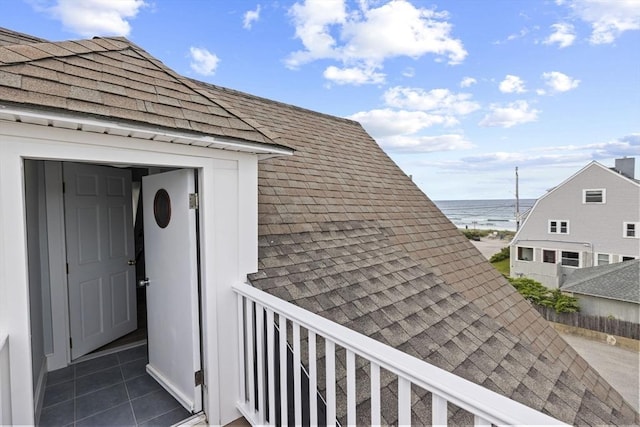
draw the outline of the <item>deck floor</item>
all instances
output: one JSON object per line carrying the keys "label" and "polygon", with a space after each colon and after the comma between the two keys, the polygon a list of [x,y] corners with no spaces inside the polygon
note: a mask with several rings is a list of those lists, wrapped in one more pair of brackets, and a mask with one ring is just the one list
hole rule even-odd
{"label": "deck floor", "polygon": [[147,346],[143,345],[74,364],[59,370],[48,373],[44,399],[39,426],[93,426],[97,425],[126,426],[169,426],[192,415],[185,409],[146,372],[147,356]]}

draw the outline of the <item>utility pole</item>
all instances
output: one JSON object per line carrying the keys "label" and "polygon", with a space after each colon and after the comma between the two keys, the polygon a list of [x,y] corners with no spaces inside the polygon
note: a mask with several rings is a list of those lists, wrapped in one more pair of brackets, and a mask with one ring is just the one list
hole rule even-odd
{"label": "utility pole", "polygon": [[516,176],[515,185],[515,193],[516,201],[515,208],[516,230],[517,231],[519,230],[520,224],[520,220],[519,199],[519,193],[518,172],[518,168],[516,165],[515,170],[515,178]]}

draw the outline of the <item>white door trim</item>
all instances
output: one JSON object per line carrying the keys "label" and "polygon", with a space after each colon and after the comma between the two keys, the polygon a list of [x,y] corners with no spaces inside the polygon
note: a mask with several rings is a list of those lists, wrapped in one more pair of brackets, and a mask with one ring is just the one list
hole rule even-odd
{"label": "white door trim", "polygon": [[[224,424],[240,416],[235,405],[238,387],[237,322],[235,298],[230,286],[235,282],[246,280],[246,274],[257,270],[257,155],[123,137],[2,121],[0,125],[0,250],[0,334],[9,334],[11,369],[12,423],[17,424],[34,424],[32,381],[26,232],[25,219],[23,159],[33,159],[155,166],[168,166],[198,169],[201,198],[201,235],[200,248],[202,259],[207,261],[201,263],[203,330],[203,363],[206,387],[204,405],[210,424]],[[215,203],[215,199],[225,194],[229,181],[236,190],[229,202]],[[225,393],[220,394],[220,384],[225,384]],[[219,329],[219,318],[225,324]],[[225,237],[232,237],[231,246]]]}

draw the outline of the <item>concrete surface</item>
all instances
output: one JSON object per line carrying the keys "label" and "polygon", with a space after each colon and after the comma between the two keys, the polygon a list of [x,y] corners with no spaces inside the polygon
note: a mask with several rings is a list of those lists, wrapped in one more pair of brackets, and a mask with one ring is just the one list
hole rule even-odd
{"label": "concrete surface", "polygon": [[640,411],[640,353],[636,351],[626,349],[578,336],[562,333],[560,333],[567,343],[573,347],[605,380],[621,394],[626,401],[638,411]]}
{"label": "concrete surface", "polygon": [[475,241],[471,240],[469,241],[481,252],[483,256],[487,259],[491,258],[491,256],[498,252],[503,248],[509,245],[510,241],[505,239],[503,240],[495,238],[496,239],[488,238],[483,238],[479,241]]}

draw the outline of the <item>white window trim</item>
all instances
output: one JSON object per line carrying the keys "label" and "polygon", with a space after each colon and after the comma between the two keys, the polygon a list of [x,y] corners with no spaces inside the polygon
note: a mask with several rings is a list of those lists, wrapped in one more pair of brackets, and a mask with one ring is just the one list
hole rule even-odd
{"label": "white window trim", "polygon": [[[623,222],[623,229],[622,227],[623,238],[632,239],[639,239],[640,237],[640,222],[628,221],[627,222]],[[627,233],[627,227],[630,223],[631,224],[635,225],[635,236],[628,236]]]}
{"label": "white window trim", "polygon": [[[580,268],[582,267],[583,257],[581,252],[579,251],[565,250],[561,250],[560,253],[560,258],[559,262],[562,267],[573,268]],[[577,253],[578,255],[578,266],[567,265],[562,263],[563,257],[562,253],[564,252],[568,252]]]}
{"label": "white window trim", "polygon": [[[558,264],[559,262],[559,255],[558,257],[559,252],[557,249],[545,248],[541,248],[541,262],[545,264]],[[556,252],[555,253],[555,261],[556,262],[552,263],[545,262],[544,253],[546,251]]]}
{"label": "white window trim", "polygon": [[[604,188],[591,188],[587,189],[583,189],[583,193],[582,200],[583,204],[606,204],[606,189]],[[587,202],[586,199],[586,193],[589,191],[601,191],[602,193],[602,201],[600,202]]]}
{"label": "white window trim", "polygon": [[[527,246],[517,246],[516,253],[516,258],[518,261],[529,262],[534,262],[535,260],[535,248]],[[531,249],[531,258],[530,260],[526,259],[520,259],[519,256],[519,249]]]}
{"label": "white window trim", "polygon": [[[567,234],[566,235],[570,234],[570,222],[571,221],[567,220],[550,219],[549,221],[548,219],[548,225],[547,230],[548,234]],[[562,233],[561,230],[561,223],[562,223],[565,222],[566,224],[567,231],[566,233]],[[555,232],[551,231],[551,224],[552,222],[556,222],[556,230]]]}
{"label": "white window trim", "polygon": [[[595,256],[596,265],[608,265],[613,263],[612,260],[612,255],[608,253],[596,253]],[[600,264],[599,259],[600,255],[606,255],[608,258],[608,263],[606,264]]]}

